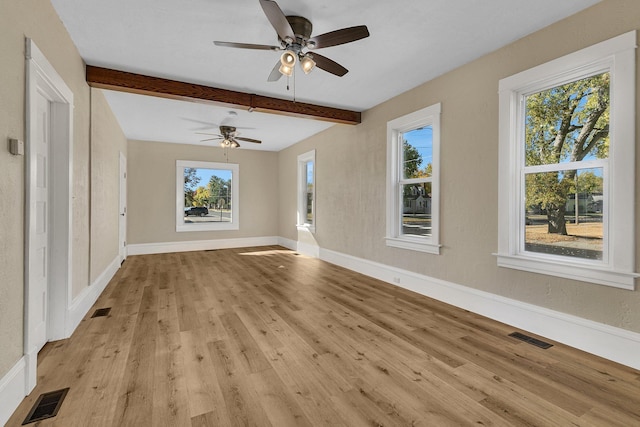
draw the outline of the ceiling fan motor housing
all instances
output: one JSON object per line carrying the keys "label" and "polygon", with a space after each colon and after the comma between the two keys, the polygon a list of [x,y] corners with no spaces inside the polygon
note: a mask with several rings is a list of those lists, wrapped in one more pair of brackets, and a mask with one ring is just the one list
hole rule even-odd
{"label": "ceiling fan motor housing", "polygon": [[230,137],[234,136],[235,132],[236,132],[236,128],[231,126],[226,126],[222,125],[224,126],[220,126],[220,131],[223,136],[227,139]]}
{"label": "ceiling fan motor housing", "polygon": [[307,41],[310,37],[312,32],[312,23],[307,19],[303,17],[297,16],[285,16],[290,25],[297,39],[288,44],[298,55],[302,48],[306,47]]}

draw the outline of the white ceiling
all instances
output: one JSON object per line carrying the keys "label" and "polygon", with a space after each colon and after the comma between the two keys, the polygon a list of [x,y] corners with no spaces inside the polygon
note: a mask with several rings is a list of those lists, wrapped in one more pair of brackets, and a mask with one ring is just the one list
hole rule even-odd
{"label": "white ceiling", "polygon": [[[317,50],[350,70],[343,78],[317,69],[308,75],[296,71],[295,100],[304,102],[359,111],[363,111],[591,5],[600,0],[385,0],[326,0],[319,2],[304,0],[276,0],[285,14],[303,16],[313,23],[313,36],[345,27],[367,24],[371,37],[351,43]],[[277,45],[277,36],[263,12],[258,0],[51,0],[86,64],[291,100],[295,97],[293,79],[288,92],[285,76],[277,82],[267,82],[268,75],[279,58],[279,52],[227,48],[215,46],[212,40]],[[243,148],[277,151],[329,127],[331,123],[239,110],[232,116],[229,108],[106,91],[107,99],[128,138],[181,143],[199,143],[201,137],[193,132],[216,130],[217,125],[224,124],[240,127],[241,136],[263,140],[261,145],[243,143]]]}

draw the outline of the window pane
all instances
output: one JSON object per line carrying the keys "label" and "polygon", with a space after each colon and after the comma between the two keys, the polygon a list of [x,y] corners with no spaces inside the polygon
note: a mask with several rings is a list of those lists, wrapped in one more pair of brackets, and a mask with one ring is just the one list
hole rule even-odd
{"label": "window pane", "polygon": [[232,218],[232,184],[232,171],[223,169],[193,168],[184,168],[184,223],[200,223],[223,222],[231,222]]}
{"label": "window pane", "polygon": [[433,131],[432,126],[426,126],[421,128],[413,130],[400,134],[403,142],[402,165],[403,179],[425,177],[430,177],[432,173],[432,141]]}
{"label": "window pane", "polygon": [[610,95],[609,91],[610,77],[608,72],[555,87],[526,97],[525,128],[526,149],[525,154],[525,165],[528,166],[608,158],[609,152],[609,115]]}
{"label": "window pane", "polygon": [[420,184],[401,185],[403,201],[402,212],[402,234],[408,235],[431,236],[431,183],[418,183]]}
{"label": "window pane", "polygon": [[525,228],[525,251],[590,259],[601,260],[603,251],[603,203],[604,197],[603,172],[602,168],[570,170],[556,172],[532,173],[525,176],[526,207]]}
{"label": "window pane", "polygon": [[305,224],[313,224],[313,196],[314,184],[313,180],[314,174],[313,170],[314,164],[312,161],[306,162],[306,192],[305,207],[306,217]]}

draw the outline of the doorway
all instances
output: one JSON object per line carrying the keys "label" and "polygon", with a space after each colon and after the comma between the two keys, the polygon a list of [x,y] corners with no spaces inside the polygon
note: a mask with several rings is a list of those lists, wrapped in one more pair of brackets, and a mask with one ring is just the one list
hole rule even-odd
{"label": "doorway", "polygon": [[122,152],[120,152],[119,157],[120,157],[119,168],[119,243],[119,253],[121,264],[127,257],[126,235],[127,217],[127,169],[127,162],[126,158]]}
{"label": "doorway", "polygon": [[32,40],[27,38],[25,51],[26,69],[25,202],[25,302],[24,353],[26,361],[26,395],[32,390],[36,383],[37,353],[46,342],[67,337],[67,315],[71,292],[71,257],[72,227],[71,208],[72,168],[71,162],[73,93],[58,74]]}

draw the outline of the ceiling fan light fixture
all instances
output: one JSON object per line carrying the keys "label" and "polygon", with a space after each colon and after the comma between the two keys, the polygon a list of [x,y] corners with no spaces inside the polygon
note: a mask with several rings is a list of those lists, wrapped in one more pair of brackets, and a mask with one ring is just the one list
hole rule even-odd
{"label": "ceiling fan light fixture", "polygon": [[227,147],[231,146],[231,142],[227,139],[226,138],[221,141],[220,146],[224,148]]}
{"label": "ceiling fan light fixture", "polygon": [[307,54],[301,59],[300,63],[301,67],[305,74],[309,74],[313,69],[316,65],[315,61],[311,58],[311,56]]}
{"label": "ceiling fan light fixture", "polygon": [[279,68],[280,73],[288,77],[289,77],[293,74],[293,70],[294,70],[292,66],[281,64]]}
{"label": "ceiling fan light fixture", "polygon": [[232,140],[230,146],[233,148],[238,148],[240,147],[239,143],[235,140]]}
{"label": "ceiling fan light fixture", "polygon": [[284,66],[293,67],[296,63],[297,60],[295,52],[294,52],[290,50],[286,50],[286,51],[282,53],[280,60],[282,65]]}

